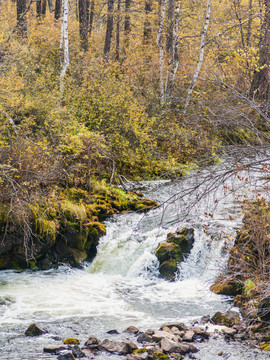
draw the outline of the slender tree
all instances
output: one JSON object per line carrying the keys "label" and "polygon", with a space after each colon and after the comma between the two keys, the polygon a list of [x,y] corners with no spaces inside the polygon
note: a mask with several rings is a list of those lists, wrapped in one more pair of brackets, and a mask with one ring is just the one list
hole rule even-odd
{"label": "slender tree", "polygon": [[143,38],[145,43],[148,43],[151,37],[152,32],[151,23],[149,18],[151,13],[153,9],[153,7],[152,0],[145,0],[145,18],[144,25]]}
{"label": "slender tree", "polygon": [[95,11],[95,0],[91,0],[90,6],[89,21],[89,36],[91,35],[93,28],[93,22]]}
{"label": "slender tree", "polygon": [[64,81],[66,72],[69,65],[69,49],[68,28],[68,0],[62,0],[63,15],[62,20],[62,26],[60,44],[60,54],[63,54],[63,60],[61,60],[62,70],[60,76],[60,98],[59,105],[61,105],[63,97],[64,91]]}
{"label": "slender tree", "polygon": [[41,14],[41,0],[36,0],[36,13],[38,18],[40,18]]}
{"label": "slender tree", "polygon": [[117,15],[116,32],[116,60],[119,60],[120,56],[120,20],[121,4],[121,0],[117,0]]}
{"label": "slender tree", "polygon": [[62,1],[63,0],[56,0],[55,3],[55,9],[54,16],[57,21],[61,16],[62,2]]}
{"label": "slender tree", "polygon": [[25,15],[27,11],[26,0],[17,0],[17,33],[21,36],[26,36],[27,34],[27,22],[25,16]]}
{"label": "slender tree", "polygon": [[130,10],[131,0],[125,0],[125,14],[124,27],[124,31],[125,41],[124,39],[125,45],[125,49],[128,48],[129,42],[129,34],[131,29],[130,18]]}
{"label": "slender tree", "polygon": [[83,51],[87,51],[88,49],[88,7],[89,3],[88,0],[79,0],[79,24],[80,38],[81,48]]}
{"label": "slender tree", "polygon": [[41,0],[41,13],[44,17],[46,15],[47,5],[47,0]]}
{"label": "slender tree", "polygon": [[114,0],[108,0],[107,3],[107,25],[105,42],[104,49],[104,57],[107,58],[108,58],[110,52],[111,46],[111,41],[113,33],[113,16],[114,4]]}

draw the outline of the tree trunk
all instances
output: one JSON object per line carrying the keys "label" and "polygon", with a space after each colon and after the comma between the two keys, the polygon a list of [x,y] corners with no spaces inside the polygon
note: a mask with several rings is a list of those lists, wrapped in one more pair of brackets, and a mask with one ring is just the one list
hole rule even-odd
{"label": "tree trunk", "polygon": [[178,68],[179,64],[178,47],[178,34],[180,18],[181,10],[180,5],[180,1],[178,0],[174,3],[172,25],[169,29],[170,33],[168,35],[167,40],[168,62],[168,68],[165,92],[166,101],[171,100],[174,81]]}
{"label": "tree trunk", "polygon": [[79,0],[79,21],[80,41],[81,50],[86,51],[88,50],[88,4],[89,4],[88,0]]}
{"label": "tree trunk", "polygon": [[251,93],[253,97],[261,102],[261,107],[264,113],[268,116],[270,115],[270,0],[265,0],[264,3],[265,9],[265,13],[264,22],[262,30],[262,41],[260,47],[259,54],[259,58],[258,71],[255,71],[253,79],[251,86]]}
{"label": "tree trunk", "polygon": [[25,15],[27,11],[26,2],[26,0],[17,0],[17,31],[18,35],[23,36],[23,37],[27,35],[27,24],[26,20]]}
{"label": "tree trunk", "polygon": [[[57,21],[61,16],[62,2],[61,0],[60,0],[56,0],[55,3],[55,11],[54,16]],[[38,0],[40,1],[42,0]]]}
{"label": "tree trunk", "polygon": [[144,30],[143,35],[144,43],[148,43],[151,37],[152,32],[151,25],[149,18],[149,14],[152,12],[152,0],[145,0],[145,15]]}
{"label": "tree trunk", "polygon": [[117,5],[117,16],[116,33],[116,60],[119,60],[120,56],[120,18],[121,4],[121,0],[118,0]]}
{"label": "tree trunk", "polygon": [[105,42],[104,49],[104,58],[108,58],[110,52],[111,46],[111,42],[113,31],[113,16],[114,4],[114,0],[108,0],[107,5],[108,12],[107,15],[107,25]]}
{"label": "tree trunk", "polygon": [[[61,106],[64,92],[64,80],[66,71],[69,65],[69,50],[68,29],[68,0],[62,0],[63,13],[62,26],[60,45],[60,53],[63,53],[64,57],[63,56],[62,69],[60,76],[60,99],[59,103]],[[64,44],[64,49],[63,47]]]}
{"label": "tree trunk", "polygon": [[205,39],[205,38],[208,28],[210,22],[211,8],[211,0],[208,0],[207,4],[205,22],[201,33],[200,50],[199,58],[198,60],[196,69],[193,77],[189,87],[188,92],[183,110],[183,114],[185,114],[189,104],[194,87],[198,78],[203,61],[204,57]]}
{"label": "tree trunk", "polygon": [[44,17],[46,14],[47,0],[41,0],[41,13]]}
{"label": "tree trunk", "polygon": [[130,22],[130,10],[131,0],[125,0],[125,12],[124,29],[124,37],[125,35],[124,42],[125,46],[124,47],[124,52],[129,46],[129,34],[131,29]]}
{"label": "tree trunk", "polygon": [[38,18],[40,18],[41,14],[41,0],[36,0],[36,13]]}
{"label": "tree trunk", "polygon": [[93,28],[93,22],[95,10],[95,1],[93,0],[91,0],[90,10],[89,19],[89,36],[91,35]]}

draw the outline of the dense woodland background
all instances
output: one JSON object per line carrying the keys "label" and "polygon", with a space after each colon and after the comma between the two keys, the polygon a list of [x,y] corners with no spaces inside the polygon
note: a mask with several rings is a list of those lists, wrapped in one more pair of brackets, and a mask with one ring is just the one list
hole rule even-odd
{"label": "dense woodland background", "polygon": [[[99,0],[35,0],[0,0],[0,211],[2,244],[10,243],[8,236],[20,229],[28,259],[35,254],[29,250],[30,237],[39,236],[55,239],[65,218],[74,224],[89,221],[89,215],[82,208],[82,199],[86,197],[84,191],[97,192],[97,181],[103,179],[112,186],[124,180],[177,177],[183,175],[188,167],[215,163],[228,146],[264,145],[269,142],[270,22],[270,1],[252,0],[163,1]],[[82,189],[80,195],[70,192],[73,188]],[[108,193],[103,180],[103,195]],[[70,205],[67,211],[67,196]]]}

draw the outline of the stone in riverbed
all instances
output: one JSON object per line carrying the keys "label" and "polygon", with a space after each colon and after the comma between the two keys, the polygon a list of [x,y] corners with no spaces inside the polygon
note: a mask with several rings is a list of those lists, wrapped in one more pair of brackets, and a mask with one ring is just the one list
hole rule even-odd
{"label": "stone in riverbed", "polygon": [[131,353],[132,351],[130,348],[129,344],[128,344],[124,342],[111,341],[107,339],[105,339],[105,340],[101,342],[100,347],[99,345],[100,350],[104,350],[109,352],[112,353],[116,353],[120,355],[125,355]]}
{"label": "stone in riverbed", "polygon": [[139,328],[138,330],[135,326],[130,326],[123,332],[131,334],[137,334],[139,332]]}
{"label": "stone in riverbed", "polygon": [[157,332],[156,330],[152,336],[153,341],[158,342],[162,340],[164,338],[166,338],[178,342],[180,338],[172,333],[165,331],[157,330]]}
{"label": "stone in riverbed", "polygon": [[25,332],[25,335],[28,336],[32,337],[39,336],[45,333],[45,332],[38,327],[37,326],[37,325],[33,323],[34,324],[31,324]]}
{"label": "stone in riverbed", "polygon": [[176,353],[185,354],[189,352],[189,345],[181,343],[178,343],[174,341],[167,338],[163,338],[160,342],[160,348],[162,352],[169,353]]}
{"label": "stone in riverbed", "polygon": [[139,335],[137,339],[137,341],[141,343],[146,342],[152,342],[153,340],[151,336],[145,333],[143,333]]}
{"label": "stone in riverbed", "polygon": [[188,327],[183,323],[175,322],[169,322],[171,323],[166,323],[161,326],[161,330],[163,330],[164,327],[167,327],[171,329],[171,328],[175,327],[181,331],[182,330],[186,331],[187,329],[188,331]]}
{"label": "stone in riverbed", "polygon": [[230,327],[231,327],[240,323],[240,317],[238,313],[234,311],[228,311],[225,313],[217,312],[211,319],[212,323],[218,325],[224,325]]}
{"label": "stone in riverbed", "polygon": [[47,353],[55,354],[55,355],[59,354],[59,352],[68,349],[65,346],[61,345],[55,345],[57,346],[52,346],[44,347],[43,351]]}
{"label": "stone in riverbed", "polygon": [[91,347],[93,348],[97,347],[100,343],[100,342],[97,338],[96,336],[90,336],[86,342],[85,341],[85,346]]}
{"label": "stone in riverbed", "polygon": [[192,330],[190,329],[186,331],[184,336],[183,337],[183,341],[191,342],[195,339],[196,333]]}
{"label": "stone in riverbed", "polygon": [[82,358],[87,356],[82,352],[82,351],[79,346],[75,345],[72,350],[72,353],[76,359],[78,358]]}
{"label": "stone in riverbed", "polygon": [[58,356],[57,359],[58,360],[75,360],[75,358],[72,353],[66,353],[68,354],[63,354]]}

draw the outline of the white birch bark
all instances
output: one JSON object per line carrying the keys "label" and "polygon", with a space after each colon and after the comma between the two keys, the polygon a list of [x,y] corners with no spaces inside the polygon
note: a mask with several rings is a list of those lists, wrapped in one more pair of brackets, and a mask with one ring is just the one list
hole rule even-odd
{"label": "white birch bark", "polygon": [[[68,29],[68,0],[62,0],[63,15],[62,22],[62,27],[60,45],[60,49],[61,53],[63,50],[63,65],[62,70],[60,76],[60,104],[63,97],[65,82],[64,84],[65,74],[67,69],[69,65],[69,50]],[[63,47],[64,44],[64,49]]]}
{"label": "white birch bark", "polygon": [[205,42],[205,38],[208,28],[210,22],[211,8],[211,0],[208,0],[207,5],[206,12],[206,16],[204,26],[201,33],[200,50],[200,52],[196,70],[193,77],[189,87],[187,96],[183,110],[183,114],[185,114],[188,107],[195,84],[198,78],[203,61],[204,57]]}
{"label": "white birch bark", "polygon": [[163,65],[164,51],[164,47],[161,43],[164,25],[166,9],[167,7],[168,0],[164,0],[163,10],[162,11],[160,25],[158,32],[157,38],[156,42],[159,48],[160,52],[159,60],[160,66],[160,103],[163,104],[164,104],[165,100],[165,91],[163,73],[164,70]]}
{"label": "white birch bark", "polygon": [[5,111],[1,109],[2,114],[7,118],[16,136],[17,136],[17,127],[14,122],[14,121]]}
{"label": "white birch bark", "polygon": [[165,100],[170,99],[174,81],[178,68],[179,64],[178,49],[178,34],[180,19],[181,10],[180,7],[180,2],[178,1],[175,7],[174,14],[173,36],[172,43],[172,53],[168,63],[168,67],[166,83],[165,92]]}

